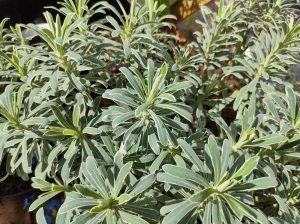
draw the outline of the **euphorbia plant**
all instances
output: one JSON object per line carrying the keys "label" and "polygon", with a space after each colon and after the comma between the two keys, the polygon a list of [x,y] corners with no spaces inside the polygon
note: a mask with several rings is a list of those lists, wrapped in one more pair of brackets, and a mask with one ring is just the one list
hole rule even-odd
{"label": "euphorbia plant", "polygon": [[[134,0],[128,15],[120,6],[123,15],[107,2],[101,1],[88,9],[88,1],[66,0],[58,10],[60,17],[44,13],[48,28],[40,28],[34,25],[18,26],[10,30],[0,27],[0,56],[0,67],[1,81],[4,91],[0,97],[0,155],[1,163],[6,163],[6,172],[11,175],[18,175],[33,182],[32,186],[44,192],[31,206],[30,210],[37,210],[37,223],[45,223],[42,206],[54,196],[64,193],[65,200],[58,212],[56,223],[122,223],[203,224],[240,223],[296,223],[300,222],[299,207],[299,167],[300,113],[297,100],[299,94],[290,79],[290,66],[299,62],[300,24],[297,20],[296,1],[245,1],[231,0],[227,5],[221,0],[217,12],[202,8],[204,21],[200,22],[196,38],[187,46],[180,46],[172,32],[171,16],[165,16],[164,6],[153,0],[145,0],[141,6]],[[101,21],[89,22],[94,13],[108,13],[116,13],[115,17],[107,15]],[[29,29],[36,35],[25,38],[19,33],[23,28]]]}

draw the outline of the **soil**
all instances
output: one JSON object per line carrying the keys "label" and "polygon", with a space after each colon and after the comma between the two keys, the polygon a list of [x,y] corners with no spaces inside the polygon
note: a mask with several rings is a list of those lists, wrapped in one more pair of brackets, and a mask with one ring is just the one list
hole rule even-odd
{"label": "soil", "polygon": [[[31,190],[31,185],[30,181],[25,181],[23,180],[19,177],[15,175],[10,175],[12,176],[8,176],[4,181],[0,182],[0,198],[3,197],[18,194],[22,194],[25,192],[29,191],[30,188]],[[0,160],[1,165],[0,166],[0,178],[3,178],[6,174],[6,167],[5,169],[6,163],[6,159],[5,159],[1,161]]]}
{"label": "soil", "polygon": [[[0,224],[30,224],[32,223],[29,211],[25,207],[25,199],[29,192],[31,188],[30,181],[25,181],[16,175],[12,175],[7,177],[4,181],[0,182]],[[6,170],[5,166],[7,161],[5,159],[1,161],[0,170],[0,178],[4,177],[6,174]]]}
{"label": "soil", "polygon": [[29,190],[31,187],[30,181],[24,181],[20,178],[16,176],[9,176],[7,179],[2,182],[0,182],[0,198],[6,196],[22,193],[23,193]]}
{"label": "soil", "polygon": [[3,224],[33,224],[30,214],[27,209],[24,208],[24,195],[18,195],[20,196],[12,197],[0,198],[0,223]]}

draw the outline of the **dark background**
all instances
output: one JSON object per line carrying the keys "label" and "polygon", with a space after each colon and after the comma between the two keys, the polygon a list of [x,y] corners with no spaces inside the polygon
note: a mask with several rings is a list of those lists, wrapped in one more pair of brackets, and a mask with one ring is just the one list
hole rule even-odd
{"label": "dark background", "polygon": [[[45,6],[58,6],[58,5],[56,0],[0,0],[0,21],[6,17],[10,18],[10,19],[6,25],[9,26],[9,25],[13,25],[17,23],[30,23],[34,22],[34,20],[42,16],[43,11]],[[127,0],[123,0],[121,1],[126,10],[129,11],[130,6]],[[108,2],[118,8],[118,3],[114,0],[108,0]],[[99,0],[91,0],[89,4],[93,4],[98,1],[101,1]],[[100,19],[98,18],[93,18],[96,19]],[[52,12],[54,12],[53,9]],[[99,17],[101,17],[100,14]]]}

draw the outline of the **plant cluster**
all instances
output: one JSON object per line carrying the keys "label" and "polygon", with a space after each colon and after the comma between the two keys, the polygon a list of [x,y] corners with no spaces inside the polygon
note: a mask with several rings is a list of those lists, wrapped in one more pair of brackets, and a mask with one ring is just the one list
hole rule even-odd
{"label": "plant cluster", "polygon": [[[42,206],[57,194],[65,193],[65,201],[58,211],[56,223],[91,224],[101,223],[112,224],[145,224],[150,223],[179,224],[290,223],[300,223],[300,150],[300,112],[298,104],[298,94],[289,69],[293,65],[299,63],[300,41],[300,23],[297,19],[297,0],[248,0],[244,1],[232,0],[227,4],[221,0],[217,13],[202,7],[203,21],[199,21],[199,30],[195,35],[195,40],[187,46],[179,46],[177,38],[173,33],[172,16],[164,14],[164,7],[153,0],[145,0],[142,5],[132,0],[130,14],[122,13],[105,1],[100,1],[92,7],[87,7],[88,0],[64,0],[57,10],[59,15],[54,17],[48,12],[43,13],[48,27],[41,28],[33,24],[4,28],[5,20],[0,24],[0,78],[2,93],[0,97],[0,164],[6,164],[6,175],[16,175],[33,182],[32,186],[44,192],[31,206],[29,210],[37,210],[37,220],[39,224],[46,223]],[[90,23],[91,16],[103,13],[104,19]],[[24,37],[24,29],[34,34]]]}

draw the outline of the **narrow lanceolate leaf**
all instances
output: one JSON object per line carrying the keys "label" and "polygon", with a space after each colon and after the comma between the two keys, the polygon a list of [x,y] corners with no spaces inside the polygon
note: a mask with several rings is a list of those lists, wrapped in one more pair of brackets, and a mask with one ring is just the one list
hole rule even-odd
{"label": "narrow lanceolate leaf", "polygon": [[139,80],[139,79],[134,76],[130,70],[124,67],[123,67],[119,69],[125,76],[128,81],[130,84],[138,94],[141,98],[144,98],[145,96],[142,85]]}
{"label": "narrow lanceolate leaf", "polygon": [[30,211],[32,211],[43,205],[45,203],[50,199],[61,193],[62,192],[56,191],[50,191],[52,192],[48,192],[41,195],[30,205],[29,210]]}
{"label": "narrow lanceolate leaf", "polygon": [[60,214],[62,214],[73,210],[76,209],[84,207],[93,207],[98,205],[98,204],[97,200],[93,199],[77,198],[79,199],[76,199],[70,200],[64,203],[59,210]]}
{"label": "narrow lanceolate leaf", "polygon": [[[215,199],[214,201],[213,199],[212,206],[212,214],[220,214],[221,207],[220,209],[220,207],[217,199]],[[220,215],[213,215],[212,218],[212,223],[217,224],[222,224],[221,217]]]}
{"label": "narrow lanceolate leaf", "polygon": [[44,210],[45,209],[41,208],[37,211],[36,215],[37,223],[42,224],[47,224],[44,213]]}
{"label": "narrow lanceolate leaf", "polygon": [[160,149],[158,144],[158,140],[156,136],[156,134],[153,128],[151,126],[150,129],[149,127],[147,131],[148,137],[148,142],[151,148],[156,155],[159,155],[160,153]]}
{"label": "narrow lanceolate leaf", "polygon": [[125,204],[126,203],[132,199],[133,197],[128,194],[124,193],[126,194],[121,194],[117,199],[119,205]]}
{"label": "narrow lanceolate leaf", "polygon": [[133,224],[149,224],[148,222],[138,216],[122,211],[120,211],[118,212],[121,218],[124,222],[130,224],[128,223]]}
{"label": "narrow lanceolate leaf", "polygon": [[190,181],[186,180],[182,178],[178,177],[165,173],[158,173],[157,176],[157,181],[167,183],[173,185],[174,185],[188,189],[192,189],[192,190],[196,191],[200,190],[200,187]]}
{"label": "narrow lanceolate leaf", "polygon": [[136,108],[135,112],[135,116],[138,117],[144,112],[146,112],[150,105],[146,102],[142,104]]}
{"label": "narrow lanceolate leaf", "polygon": [[32,187],[38,189],[42,191],[47,191],[51,190],[52,186],[52,184],[44,180],[39,178],[33,177],[32,180],[33,184],[32,182]]}
{"label": "narrow lanceolate leaf", "polygon": [[289,107],[290,115],[293,121],[296,117],[296,105],[297,105],[296,101],[296,97],[293,91],[290,87],[287,87],[285,91],[286,91],[288,105]]}
{"label": "narrow lanceolate leaf", "polygon": [[251,158],[245,161],[245,162],[240,169],[236,171],[230,179],[240,180],[245,178],[250,174],[251,174],[254,169],[256,169],[258,163],[260,158],[259,156],[255,156]]}
{"label": "narrow lanceolate leaf", "polygon": [[185,141],[181,139],[179,139],[178,142],[180,146],[185,153],[188,157],[191,162],[200,170],[198,171],[203,171],[203,164],[201,160],[200,160],[198,156],[192,148],[191,145],[190,145]]}
{"label": "narrow lanceolate leaf", "polygon": [[271,113],[273,117],[274,117],[277,122],[280,122],[280,118],[276,108],[275,107],[273,103],[270,98],[266,98],[264,101],[264,102]]}
{"label": "narrow lanceolate leaf", "polygon": [[111,210],[108,210],[106,213],[106,223],[109,224],[115,224],[116,222],[116,220],[115,211]]}
{"label": "narrow lanceolate leaf", "polygon": [[72,73],[68,72],[68,76],[70,80],[70,81],[75,88],[81,92],[87,91],[86,90],[86,86],[81,82],[79,77],[76,76]]}
{"label": "narrow lanceolate leaf", "polygon": [[229,140],[225,139],[223,142],[222,149],[222,151],[221,162],[222,160],[221,173],[220,175],[222,178],[225,173],[227,169],[230,156],[232,150],[232,146]]}
{"label": "narrow lanceolate leaf", "polygon": [[212,202],[211,204],[210,202],[206,204],[204,210],[204,215],[202,219],[203,223],[210,224],[211,224],[212,208]]}
{"label": "narrow lanceolate leaf", "polygon": [[157,104],[156,107],[157,107],[174,111],[176,113],[184,118],[190,122],[192,122],[193,118],[191,111],[191,107],[187,106],[183,104],[177,103],[170,103],[168,104]]}
{"label": "narrow lanceolate leaf", "polygon": [[158,136],[160,141],[163,145],[167,145],[168,143],[168,134],[165,126],[161,119],[152,111],[150,109],[149,112],[151,116],[155,123],[155,126],[157,130]]}
{"label": "narrow lanceolate leaf", "polygon": [[282,198],[278,195],[273,195],[279,206],[282,212],[283,211],[286,215],[286,217],[288,221],[288,223],[293,223],[293,220],[291,218],[289,209],[286,203],[283,198]]}
{"label": "narrow lanceolate leaf", "polygon": [[97,193],[92,189],[88,186],[77,184],[76,183],[75,188],[81,195],[85,197],[98,199],[102,199],[103,197]]}
{"label": "narrow lanceolate leaf", "polygon": [[172,102],[176,102],[176,100],[175,96],[171,95],[173,94],[164,93],[162,94],[161,94],[156,98],[160,99]]}
{"label": "narrow lanceolate leaf", "polygon": [[131,111],[123,114],[122,114],[114,119],[112,123],[112,127],[115,128],[121,124],[128,121],[129,120],[135,118],[135,113]]}
{"label": "narrow lanceolate leaf", "polygon": [[95,159],[92,157],[88,157],[86,161],[82,166],[82,172],[85,177],[88,181],[100,194],[103,198],[107,198],[110,196],[107,188],[103,178],[97,167]]}
{"label": "narrow lanceolate leaf", "polygon": [[168,164],[163,166],[163,170],[167,173],[174,176],[190,181],[191,181],[200,185],[203,187],[210,187],[210,185],[208,181],[204,178],[198,174],[192,171],[185,168],[180,167],[173,165]]}
{"label": "narrow lanceolate leaf", "polygon": [[211,115],[213,120],[217,123],[217,125],[221,127],[225,132],[227,136],[231,143],[231,144],[235,144],[235,138],[232,132],[226,123],[223,118],[213,114],[214,115]]}
{"label": "narrow lanceolate leaf", "polygon": [[164,83],[166,75],[167,75],[168,71],[168,65],[166,63],[162,65],[162,66],[158,72],[156,76],[150,91],[149,95],[149,99],[154,99],[157,94],[158,91],[160,87]]}
{"label": "narrow lanceolate leaf", "polygon": [[226,195],[222,196],[224,199],[240,220],[245,216],[254,222],[254,223],[269,224],[269,222],[268,220],[263,213],[256,209],[252,208],[239,200],[228,194],[224,194]]}
{"label": "narrow lanceolate leaf", "polygon": [[194,84],[188,81],[183,81],[185,82],[180,82],[171,84],[166,87],[161,93],[174,93],[178,91],[190,88],[190,87]]}
{"label": "narrow lanceolate leaf", "polygon": [[241,184],[235,185],[234,187],[230,188],[230,191],[236,192],[237,191],[244,191],[249,192],[251,191],[262,190],[276,187],[278,183],[276,179],[272,177],[263,177],[256,179],[247,181]]}
{"label": "narrow lanceolate leaf", "polygon": [[68,129],[73,129],[74,131],[75,127],[71,124],[69,123],[65,117],[61,112],[59,108],[55,106],[51,106],[51,108],[54,114],[63,127],[67,128]]}
{"label": "narrow lanceolate leaf", "polygon": [[138,105],[133,99],[125,95],[124,92],[122,95],[122,91],[118,92],[114,91],[117,89],[112,89],[114,90],[108,90],[104,93],[103,93],[102,97],[108,99],[112,100],[121,104],[125,104],[133,107],[137,107]]}
{"label": "narrow lanceolate leaf", "polygon": [[87,127],[85,128],[84,128],[82,132],[85,134],[94,135],[98,135],[102,132],[97,128],[91,127]]}
{"label": "narrow lanceolate leaf", "polygon": [[271,134],[260,138],[255,140],[245,146],[254,147],[258,147],[271,149],[271,146],[275,144],[280,144],[285,142],[288,141],[288,138],[280,134],[274,133],[276,134]]}
{"label": "narrow lanceolate leaf", "polygon": [[214,171],[214,181],[217,182],[218,182],[221,177],[220,175],[221,173],[221,161],[220,154],[219,152],[217,143],[214,137],[210,136],[208,140],[208,144],[206,145],[208,153],[209,153],[210,159],[211,159]]}
{"label": "narrow lanceolate leaf", "polygon": [[162,224],[176,224],[180,222],[184,217],[186,215],[190,212],[194,210],[198,207],[198,203],[193,202],[189,200],[184,201],[186,202],[181,203],[166,216],[165,217],[162,222]]}
{"label": "narrow lanceolate leaf", "polygon": [[215,190],[212,188],[207,188],[203,190],[198,193],[197,193],[193,195],[192,196],[189,200],[193,201],[194,202],[201,203],[208,199],[211,195],[215,193]]}
{"label": "narrow lanceolate leaf", "polygon": [[121,188],[125,185],[123,185],[126,178],[129,174],[132,168],[133,163],[132,162],[128,162],[130,163],[125,164],[121,169],[118,175],[114,185],[114,190],[112,194],[112,195],[114,198],[117,197],[120,192]]}
{"label": "narrow lanceolate leaf", "polygon": [[154,174],[150,174],[150,175],[145,176],[141,178],[138,182],[133,185],[133,186],[129,191],[129,195],[133,197],[137,196],[145,191],[152,186],[156,179],[156,176]]}
{"label": "narrow lanceolate leaf", "polygon": [[149,168],[149,172],[151,173],[155,173],[160,167],[164,160],[168,156],[168,152],[164,151],[161,151],[160,153],[155,160],[154,160]]}
{"label": "narrow lanceolate leaf", "polygon": [[[141,204],[139,203],[137,204],[132,204],[124,206],[124,209],[125,207],[127,211],[132,213],[137,214],[142,217],[148,220],[150,220],[154,223],[155,223],[159,222],[160,218],[160,213],[156,209],[141,207]],[[153,222],[154,221],[156,222]]]}

